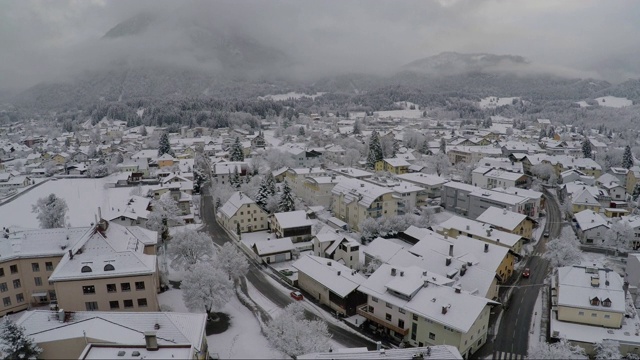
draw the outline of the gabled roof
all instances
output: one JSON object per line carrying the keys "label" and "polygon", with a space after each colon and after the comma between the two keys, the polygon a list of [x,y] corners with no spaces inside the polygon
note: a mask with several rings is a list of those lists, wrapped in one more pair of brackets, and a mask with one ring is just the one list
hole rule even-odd
{"label": "gabled roof", "polygon": [[365,277],[355,271],[336,261],[311,255],[307,255],[302,257],[291,265],[300,272],[304,273],[336,294],[341,297],[345,297],[358,288],[366,279]]}
{"label": "gabled roof", "polygon": [[598,214],[591,210],[584,210],[575,214],[574,216],[578,225],[581,230],[587,230],[595,228],[600,226],[604,226],[608,229],[610,227],[608,221]]}
{"label": "gabled roof", "polygon": [[306,215],[306,211],[302,210],[296,210],[298,211],[284,212],[274,213],[273,215],[279,224],[281,228],[286,229],[288,228],[310,226],[313,225],[313,221],[309,220]]}
{"label": "gabled roof", "polygon": [[392,193],[392,189],[386,188],[356,179],[346,178],[336,184],[332,190],[332,194],[337,195],[343,194],[347,203],[357,200],[359,204],[368,207],[377,199],[385,194]]}
{"label": "gabled roof", "polygon": [[506,209],[502,209],[495,207],[491,206],[476,219],[477,221],[489,224],[512,231],[523,221],[528,217],[526,215],[510,211]]}
{"label": "gabled roof", "polygon": [[295,247],[289,237],[280,238],[263,241],[259,241],[253,244],[253,246],[257,254],[261,256],[277,253],[283,253],[281,252],[291,251]]}
{"label": "gabled roof", "polygon": [[239,191],[234,193],[220,209],[220,213],[221,212],[229,218],[235,215],[240,208],[244,205],[249,204],[255,204],[255,201],[246,195]]}

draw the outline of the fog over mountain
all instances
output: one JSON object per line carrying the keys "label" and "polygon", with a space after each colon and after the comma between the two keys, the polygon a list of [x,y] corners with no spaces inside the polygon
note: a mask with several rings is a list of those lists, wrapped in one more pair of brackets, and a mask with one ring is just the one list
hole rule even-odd
{"label": "fog over mountain", "polygon": [[[112,74],[127,82],[127,76],[156,85],[165,75],[172,82],[183,73],[204,83],[192,85],[194,93],[209,91],[213,83],[203,78],[260,81],[297,80],[307,82],[341,74],[357,73],[387,76],[406,70],[429,75],[457,74],[472,71],[501,72],[524,75],[552,75],[573,78],[590,78],[619,82],[640,75],[640,63],[636,61],[640,40],[636,35],[640,29],[640,2],[573,0],[559,2],[550,0],[520,1],[470,0],[410,1],[349,0],[309,1],[288,0],[206,1],[16,1],[0,0],[0,23],[3,29],[0,33],[0,90],[18,92],[38,84],[39,88],[53,84],[91,84]],[[178,84],[171,91],[187,91]]]}

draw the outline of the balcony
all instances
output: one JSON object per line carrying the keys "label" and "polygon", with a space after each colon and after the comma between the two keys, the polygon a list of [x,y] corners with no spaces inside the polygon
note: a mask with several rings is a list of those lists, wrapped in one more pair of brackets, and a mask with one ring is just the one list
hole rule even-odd
{"label": "balcony", "polygon": [[380,211],[382,210],[382,205],[379,204],[379,205],[375,207],[372,205],[368,210],[369,212]]}
{"label": "balcony", "polygon": [[357,307],[356,309],[358,314],[382,326],[394,331],[394,332],[403,336],[407,335],[409,331],[409,328],[404,329],[392,324],[377,317],[373,314],[367,311],[368,305],[365,304]]}

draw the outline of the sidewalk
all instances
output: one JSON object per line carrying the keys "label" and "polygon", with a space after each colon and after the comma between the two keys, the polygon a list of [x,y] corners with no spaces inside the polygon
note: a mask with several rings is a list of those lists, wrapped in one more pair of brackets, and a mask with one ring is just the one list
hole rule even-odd
{"label": "sidewalk", "polygon": [[541,342],[546,341],[546,334],[541,331],[542,309],[542,291],[539,291],[536,302],[534,306],[534,312],[532,315],[531,323],[531,327],[529,332],[530,336],[529,335],[528,350],[529,352],[536,346]]}

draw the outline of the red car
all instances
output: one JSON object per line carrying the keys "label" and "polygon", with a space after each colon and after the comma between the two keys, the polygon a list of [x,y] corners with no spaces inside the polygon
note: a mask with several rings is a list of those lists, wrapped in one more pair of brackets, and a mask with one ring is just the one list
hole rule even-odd
{"label": "red car", "polygon": [[529,278],[530,274],[530,270],[529,268],[525,268],[523,272],[522,271],[522,276],[526,278]]}
{"label": "red car", "polygon": [[290,296],[294,299],[298,301],[299,301],[303,300],[303,296],[300,292],[296,291],[294,291],[290,293]]}

